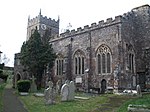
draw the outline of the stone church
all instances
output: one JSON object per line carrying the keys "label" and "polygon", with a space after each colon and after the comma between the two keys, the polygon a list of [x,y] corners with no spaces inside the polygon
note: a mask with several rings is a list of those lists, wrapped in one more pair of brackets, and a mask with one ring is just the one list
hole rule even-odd
{"label": "stone church", "polygon": [[[117,16],[113,19],[109,17],[106,21],[102,20],[97,23],[93,23],[90,25],[86,25],[75,30],[67,30],[66,32],[59,34],[59,17],[57,21],[50,18],[44,17],[41,14],[41,10],[38,16],[32,19],[28,18],[27,35],[27,41],[31,35],[35,28],[37,28],[42,37],[46,29],[49,29],[51,32],[50,36],[54,37],[49,41],[57,55],[57,59],[55,61],[54,74],[58,76],[61,83],[64,83],[66,79],[74,81],[77,89],[84,91],[91,90],[99,90],[97,91],[103,93],[107,90],[115,90],[113,91],[128,89],[135,89],[137,84],[140,84],[143,89],[149,87],[150,81],[149,69],[150,39],[150,5],[144,5],[139,7],[134,8],[130,11],[121,15]],[[29,78],[28,74],[24,71],[19,59],[20,53],[15,54],[14,73],[15,85],[17,80]]]}

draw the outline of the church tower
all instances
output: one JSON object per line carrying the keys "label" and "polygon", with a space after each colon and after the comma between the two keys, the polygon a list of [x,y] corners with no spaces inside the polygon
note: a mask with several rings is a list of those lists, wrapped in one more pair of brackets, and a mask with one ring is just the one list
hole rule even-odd
{"label": "church tower", "polygon": [[32,19],[31,20],[29,15],[28,19],[27,32],[27,36],[26,40],[30,40],[28,39],[30,38],[32,33],[33,33],[36,28],[37,28],[37,29],[39,32],[41,36],[42,37],[47,29],[48,31],[49,29],[50,35],[51,36],[59,35],[59,17],[57,21],[53,19],[49,18],[45,17],[47,16],[43,17],[42,13],[41,15],[41,11],[40,9],[39,15]]}

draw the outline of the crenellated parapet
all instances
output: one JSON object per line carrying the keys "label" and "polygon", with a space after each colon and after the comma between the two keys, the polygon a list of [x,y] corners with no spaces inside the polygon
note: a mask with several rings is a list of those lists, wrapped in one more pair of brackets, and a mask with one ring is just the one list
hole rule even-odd
{"label": "crenellated parapet", "polygon": [[130,12],[125,13],[122,15],[123,19],[124,20],[128,21],[132,19],[133,19],[134,12],[132,11]]}
{"label": "crenellated parapet", "polygon": [[44,23],[50,26],[53,26],[59,28],[59,19],[56,21],[55,19],[47,18],[47,16],[44,16],[44,18],[41,14],[40,21],[42,23]]}
{"label": "crenellated parapet", "polygon": [[145,5],[143,5],[132,9],[132,11],[136,12],[136,11],[149,10],[150,10],[150,6],[147,4]]}
{"label": "crenellated parapet", "polygon": [[61,33],[59,38],[70,37],[68,36],[78,35],[78,34],[90,31],[97,29],[108,27],[112,25],[116,25],[115,24],[128,22],[129,24],[132,23],[132,22],[134,18],[135,15],[136,17],[136,14],[135,14],[137,11],[143,13],[142,10],[148,10],[146,11],[150,10],[150,6],[148,5],[143,5],[145,6],[141,6],[133,9],[129,12],[125,13],[122,15],[116,16],[113,20],[112,18],[108,18],[104,21],[105,20],[102,20],[97,23],[93,23],[90,25],[85,25],[84,27],[80,27],[76,29],[70,30],[72,31],[68,30],[66,32],[62,33]]}
{"label": "crenellated parapet", "polygon": [[28,18],[28,26],[31,26],[39,22],[39,19],[37,15],[36,17],[32,19]]}
{"label": "crenellated parapet", "polygon": [[122,16],[116,16],[115,19],[109,18],[105,20],[107,21],[102,20],[97,23],[93,23],[89,26],[90,25],[85,25],[82,29],[82,27],[77,28],[76,30],[74,29],[70,31],[68,30],[65,32],[60,34],[60,37],[66,37],[74,35],[81,33],[88,32],[86,31],[91,31],[97,29],[102,28],[113,25],[119,23],[123,22],[122,21]]}
{"label": "crenellated parapet", "polygon": [[28,21],[28,26],[32,26],[38,23],[49,25],[49,26],[53,26],[59,28],[59,19],[56,21],[55,19],[47,18],[47,16],[39,15],[34,18],[32,19],[29,18]]}

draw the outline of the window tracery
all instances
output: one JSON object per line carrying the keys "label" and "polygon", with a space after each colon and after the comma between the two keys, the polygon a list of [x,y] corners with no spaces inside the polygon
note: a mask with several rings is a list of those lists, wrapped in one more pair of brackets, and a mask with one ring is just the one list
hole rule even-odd
{"label": "window tracery", "polygon": [[96,56],[97,60],[97,70],[98,74],[112,73],[111,72],[111,52],[109,47],[105,45],[102,45],[98,48]]}

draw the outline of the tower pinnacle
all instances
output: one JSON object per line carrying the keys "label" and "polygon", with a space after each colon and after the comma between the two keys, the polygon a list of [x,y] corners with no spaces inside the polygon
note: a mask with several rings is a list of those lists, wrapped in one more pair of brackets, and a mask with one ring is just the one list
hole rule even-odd
{"label": "tower pinnacle", "polygon": [[41,14],[41,8],[39,14],[40,16]]}
{"label": "tower pinnacle", "polygon": [[30,21],[30,14],[28,17],[28,21]]}

